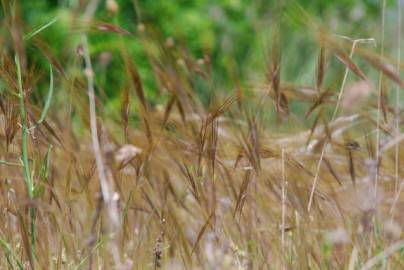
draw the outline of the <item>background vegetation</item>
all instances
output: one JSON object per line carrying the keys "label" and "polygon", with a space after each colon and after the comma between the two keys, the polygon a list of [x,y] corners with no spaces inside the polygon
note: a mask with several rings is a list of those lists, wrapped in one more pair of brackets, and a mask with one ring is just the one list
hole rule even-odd
{"label": "background vegetation", "polygon": [[0,210],[0,269],[350,269],[404,269],[404,244],[402,229],[404,222],[403,118],[402,1],[285,1],[197,0],[193,1],[141,0],[85,0],[31,1],[1,0],[0,19]]}
{"label": "background vegetation", "polygon": [[[318,52],[318,47],[308,34],[306,29],[293,18],[284,12],[289,2],[265,1],[251,1],[229,0],[210,1],[206,0],[192,1],[154,1],[123,0],[117,1],[119,9],[116,13],[108,11],[104,2],[97,11],[96,18],[105,22],[116,24],[130,32],[131,36],[118,39],[113,35],[106,35],[102,33],[91,33],[90,38],[90,48],[93,56],[98,57],[104,53],[111,53],[111,62],[103,69],[100,61],[95,61],[97,80],[108,96],[105,101],[108,108],[116,109],[116,98],[126,82],[125,74],[121,72],[123,61],[120,55],[121,41],[127,49],[128,56],[136,61],[148,99],[152,104],[162,99],[157,89],[152,71],[139,36],[138,25],[144,25],[163,43],[168,42],[185,48],[194,58],[202,58],[206,53],[212,61],[213,86],[216,91],[224,92],[235,87],[237,83],[244,85],[253,84],[263,79],[261,75],[268,65],[271,33],[273,23],[280,21],[281,33],[288,33],[281,36],[283,52],[282,61],[284,79],[306,84],[312,84],[314,76],[316,56]],[[307,11],[333,33],[358,38],[380,37],[380,3],[376,1],[327,1],[298,1]],[[66,61],[77,43],[77,36],[71,34],[70,27],[73,19],[86,2],[81,1],[64,0],[55,1],[37,0],[39,1],[22,1],[21,14],[27,29],[35,29],[55,19],[59,20],[41,34],[41,38],[48,44],[55,56]],[[387,35],[392,36],[397,15],[395,1],[387,1]],[[198,81],[196,89],[204,102],[208,102],[212,89]],[[44,69],[49,68],[46,59],[36,59],[36,63]],[[330,75],[330,80],[336,79]]]}

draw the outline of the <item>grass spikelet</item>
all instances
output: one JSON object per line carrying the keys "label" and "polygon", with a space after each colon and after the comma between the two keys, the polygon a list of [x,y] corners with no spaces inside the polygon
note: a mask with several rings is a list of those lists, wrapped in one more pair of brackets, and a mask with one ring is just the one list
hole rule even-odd
{"label": "grass spikelet", "polygon": [[326,50],[324,46],[321,46],[320,49],[316,71],[316,87],[317,91],[320,91],[321,86],[322,86],[325,74],[326,68]]}
{"label": "grass spikelet", "polygon": [[400,87],[403,88],[404,86],[404,82],[397,73],[393,66],[385,62],[381,56],[379,56],[366,52],[367,53],[362,53],[361,56],[370,64],[376,69],[383,73],[384,75],[394,82]]}
{"label": "grass spikelet", "polygon": [[229,109],[232,104],[240,99],[240,92],[238,91],[236,91],[236,93],[227,97],[223,103],[212,111],[206,121],[206,126],[210,125],[214,120],[220,116]]}
{"label": "grass spikelet", "polygon": [[363,80],[367,80],[366,76],[364,74],[358,66],[353,62],[348,54],[338,46],[332,45],[331,49],[332,48],[333,49],[336,56],[343,64],[357,76],[361,79]]}
{"label": "grass spikelet", "polygon": [[136,67],[133,63],[126,59],[126,63],[128,71],[132,80],[133,86],[134,86],[136,95],[140,102],[140,105],[143,106],[143,110],[147,110],[148,107],[147,106],[143,87],[139,73]]}
{"label": "grass spikelet", "polygon": [[121,101],[121,120],[123,125],[123,129],[125,136],[126,140],[128,136],[128,125],[130,109],[130,98],[129,87],[125,87],[123,91],[122,90]]}
{"label": "grass spikelet", "polygon": [[191,254],[195,252],[197,250],[199,243],[201,240],[204,234],[208,228],[212,219],[214,215],[214,213],[211,213],[207,219],[205,223],[200,230],[196,238],[196,240],[193,247],[191,251]]}
{"label": "grass spikelet", "polygon": [[243,180],[239,190],[237,199],[235,207],[233,214],[235,217],[238,212],[241,215],[243,207],[247,194],[248,187],[250,182],[251,182],[252,176],[251,170],[248,170],[248,168],[244,174]]}
{"label": "grass spikelet", "polygon": [[279,29],[275,29],[272,34],[272,39],[271,60],[270,65],[269,72],[267,76],[267,80],[269,83],[274,94],[275,103],[276,107],[276,111],[285,115],[289,115],[288,101],[286,96],[282,93],[280,85],[281,79],[281,58]]}

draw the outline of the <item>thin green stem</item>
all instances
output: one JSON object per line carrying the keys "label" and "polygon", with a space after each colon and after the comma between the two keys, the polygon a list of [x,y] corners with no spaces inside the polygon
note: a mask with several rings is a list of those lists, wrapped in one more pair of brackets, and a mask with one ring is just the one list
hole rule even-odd
{"label": "thin green stem", "polygon": [[27,40],[38,34],[43,31],[47,28],[49,27],[56,22],[59,18],[57,17],[55,18],[49,22],[42,26],[36,30],[32,32],[25,35],[23,36],[24,40]]}
{"label": "thin green stem", "polygon": [[[28,156],[28,135],[27,120],[25,106],[25,95],[22,84],[22,76],[20,63],[18,55],[16,55],[15,60],[17,68],[17,72],[19,93],[19,97],[20,117],[22,133],[21,138],[22,141],[21,146],[22,161],[23,165],[23,170],[24,180],[27,188],[29,200],[33,200],[34,187],[30,172]],[[36,239],[35,216],[35,210],[31,205],[29,208],[31,228],[31,251],[32,259],[36,258],[35,257],[35,245]]]}
{"label": "thin green stem", "polygon": [[11,256],[15,261],[17,263],[18,267],[19,270],[24,270],[24,267],[22,263],[16,255],[15,255],[7,242],[0,238],[0,246],[3,250],[6,256],[12,255]]}

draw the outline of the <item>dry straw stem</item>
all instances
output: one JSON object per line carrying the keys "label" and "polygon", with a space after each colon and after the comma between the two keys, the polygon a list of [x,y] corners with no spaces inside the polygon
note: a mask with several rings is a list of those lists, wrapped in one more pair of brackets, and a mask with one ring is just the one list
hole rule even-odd
{"label": "dry straw stem", "polygon": [[[109,183],[106,173],[106,170],[103,159],[97,129],[97,121],[95,101],[94,81],[94,77],[88,45],[87,35],[83,34],[81,40],[82,40],[83,52],[85,63],[85,75],[87,79],[87,86],[89,102],[90,125],[91,131],[92,144],[96,161],[98,175],[100,183],[100,187],[103,201],[106,206],[107,212],[109,217],[108,222],[112,231],[112,238],[116,237],[117,232],[120,226],[120,222],[116,203],[113,199],[112,183]],[[92,18],[98,6],[99,0],[90,1],[85,12],[84,17],[87,20]],[[121,268],[119,249],[115,239],[112,239],[111,250],[116,266]]]}
{"label": "dry straw stem", "polygon": [[287,182],[285,178],[285,152],[283,148],[282,147],[281,154],[282,164],[281,168],[282,174],[282,208],[281,229],[281,248],[283,259],[282,258],[283,264],[283,269],[287,269],[286,265],[285,240],[285,233],[286,227],[285,223],[286,213],[286,198],[287,186]]}
{"label": "dry straw stem", "polygon": [[[97,170],[99,178],[102,197],[107,210],[108,216],[109,217],[108,222],[110,224],[113,234],[116,235],[120,223],[119,219],[118,210],[112,196],[114,193],[111,186],[107,178],[106,171],[102,155],[98,136],[96,114],[94,83],[94,76],[90,58],[88,48],[87,37],[83,34],[82,39],[84,52],[84,56],[86,67],[85,74],[87,78],[88,90],[89,103],[90,125],[91,130],[92,144],[97,166]],[[112,252],[116,265],[121,266],[120,259],[119,250],[114,238],[112,241]]]}
{"label": "dry straw stem", "polygon": [[[87,77],[89,104],[90,123],[92,142],[100,183],[101,193],[105,204],[108,205],[112,203],[112,195],[113,193],[107,179],[105,166],[102,157],[101,149],[98,137],[96,114],[95,98],[94,85],[94,76],[88,49],[87,37],[83,34],[82,39],[84,53],[84,57],[86,66],[85,75]],[[114,218],[111,220],[117,224],[118,220],[115,218],[116,214],[111,214],[110,218]]]}
{"label": "dry straw stem", "polygon": [[[312,205],[314,197],[314,195],[317,183],[322,162],[324,158],[325,151],[328,144],[328,140],[323,146],[321,151],[319,160],[317,164],[316,171],[313,181],[307,208],[308,212],[310,212]],[[346,82],[350,68],[346,67],[343,79],[338,96],[336,105],[330,122],[334,121],[337,115],[339,107],[343,94]],[[352,46],[351,51],[349,56],[351,60],[352,59],[357,43],[373,43],[375,39],[352,39],[348,37],[342,36],[341,37],[349,40],[352,42]]]}
{"label": "dry straw stem", "polygon": [[16,261],[19,270],[23,270],[25,269],[23,264],[10,247],[9,244],[2,239],[0,237],[0,245],[4,252],[7,259],[8,263],[10,267],[14,267],[13,266],[11,262],[10,255]]}
{"label": "dry straw stem", "polygon": [[[375,179],[375,184],[374,182],[375,187],[374,189],[375,197],[377,197],[378,190],[379,174],[380,152],[380,127],[381,115],[382,97],[382,93],[383,73],[381,69],[379,73],[378,90],[378,94],[377,117],[377,121],[376,144],[376,155],[375,157],[378,164],[377,167]],[[381,34],[381,58],[385,57],[384,56],[384,50],[385,28],[385,18],[386,0],[382,0],[382,10],[381,29],[382,33]]]}
{"label": "dry straw stem", "polygon": [[[401,12],[401,5],[402,1],[397,1],[397,57],[396,72],[400,78],[400,72],[401,52],[401,29],[402,25]],[[396,84],[396,90],[395,119],[395,126],[396,136],[398,137],[400,133],[400,86]],[[398,194],[399,190],[400,181],[399,166],[399,144],[395,144],[395,189]]]}

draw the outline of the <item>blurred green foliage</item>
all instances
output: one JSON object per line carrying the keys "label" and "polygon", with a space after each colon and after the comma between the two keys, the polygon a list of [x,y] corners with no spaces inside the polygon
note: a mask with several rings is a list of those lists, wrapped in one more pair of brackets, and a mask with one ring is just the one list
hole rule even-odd
{"label": "blurred green foliage", "polygon": [[[97,79],[97,85],[105,90],[105,101],[108,107],[114,108],[120,90],[126,83],[127,77],[123,69],[123,61],[118,47],[123,44],[138,67],[148,100],[153,103],[159,101],[159,94],[156,90],[155,78],[138,35],[138,25],[143,24],[153,29],[162,40],[171,37],[175,44],[184,45],[195,58],[203,57],[204,53],[211,55],[213,72],[213,89],[221,91],[234,88],[236,83],[246,86],[262,82],[269,61],[271,28],[274,23],[281,21],[282,59],[282,78],[302,83],[312,83],[318,51],[318,46],[309,38],[310,34],[305,30],[294,23],[294,19],[285,15],[285,9],[289,3],[298,3],[332,32],[355,37],[358,33],[362,37],[373,36],[379,26],[380,2],[376,0],[360,1],[355,0],[277,1],[256,0],[252,1],[232,0],[117,0],[120,9],[115,15],[108,12],[105,5],[106,1],[101,1],[96,14],[96,18],[103,21],[116,24],[134,34],[133,36],[117,38],[115,34],[95,33],[90,35],[91,52],[94,62]],[[39,35],[47,43],[54,54],[63,61],[69,62],[73,50],[79,42],[78,36],[69,31],[70,18],[82,14],[87,1],[77,0],[37,0],[33,1],[21,1],[23,19],[27,25],[27,29],[35,29],[56,17],[60,20]],[[210,93],[206,85],[197,83],[196,87],[203,100],[207,100]],[[104,68],[99,58],[104,51],[112,54],[111,63]],[[37,65],[46,70],[48,65],[45,60],[33,53],[28,55],[36,60]],[[394,1],[388,1],[389,10],[394,10]]]}

